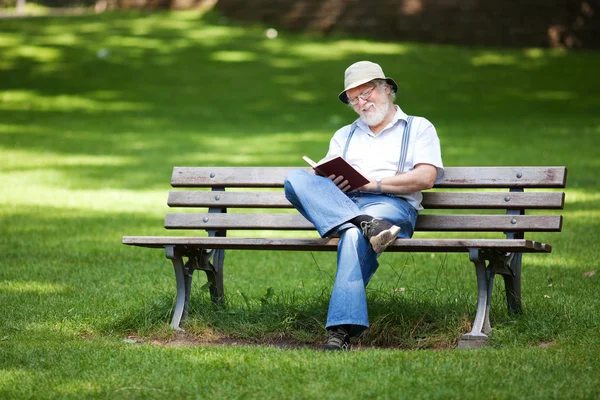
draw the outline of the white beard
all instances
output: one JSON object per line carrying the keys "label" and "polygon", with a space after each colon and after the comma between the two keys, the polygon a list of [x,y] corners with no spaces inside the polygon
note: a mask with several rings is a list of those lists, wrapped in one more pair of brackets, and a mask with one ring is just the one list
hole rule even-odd
{"label": "white beard", "polygon": [[358,112],[361,120],[368,126],[376,126],[382,123],[385,119],[388,113],[390,105],[389,99],[387,98],[378,103],[374,102],[370,102],[364,105]]}

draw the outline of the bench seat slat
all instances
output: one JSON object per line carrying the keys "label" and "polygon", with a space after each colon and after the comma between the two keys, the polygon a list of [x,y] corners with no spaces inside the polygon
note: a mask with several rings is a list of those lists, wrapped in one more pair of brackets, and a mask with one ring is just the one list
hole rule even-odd
{"label": "bench seat slat", "polygon": [[[513,187],[526,188],[530,187],[547,188],[565,188],[567,171],[566,167],[446,167],[445,172],[446,180],[442,183],[435,186],[439,188],[498,188]],[[171,185],[175,187],[282,187],[285,177],[292,170],[299,167],[175,167],[172,174]]]}
{"label": "bench seat slat", "polygon": [[[524,208],[529,209],[562,209],[564,205],[565,192],[432,192],[424,192],[423,205],[426,209],[518,209]],[[169,192],[168,205],[172,207],[201,207],[234,208],[294,208],[282,192],[234,192],[212,191],[186,191],[177,190]]]}
{"label": "bench seat slat", "polygon": [[[124,244],[128,245],[153,248],[159,248],[170,245],[183,249],[249,249],[284,250],[336,251],[339,238],[330,239],[324,238],[311,239],[275,238],[244,238],[210,237],[144,236],[126,236],[122,238]],[[472,248],[491,249],[508,252],[514,251],[523,252],[551,252],[552,247],[547,244],[524,239],[413,239],[407,240],[399,239],[385,250],[388,252],[404,252],[408,251],[415,252],[465,252]]]}
{"label": "bench seat slat", "polygon": [[[427,214],[419,216],[417,220],[416,230],[423,231],[480,231],[499,232],[510,231],[521,232],[548,231],[557,232],[561,230],[562,224],[562,216],[510,215],[445,215]],[[313,225],[302,216],[298,214],[247,214],[225,213],[168,213],[165,219],[165,229],[255,229],[292,230],[310,230],[314,229]]]}

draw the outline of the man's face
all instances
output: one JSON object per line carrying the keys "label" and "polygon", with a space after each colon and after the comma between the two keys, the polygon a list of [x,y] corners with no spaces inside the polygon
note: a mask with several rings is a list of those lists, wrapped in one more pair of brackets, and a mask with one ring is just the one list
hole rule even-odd
{"label": "man's face", "polygon": [[387,91],[390,90],[384,86],[380,88],[376,87],[374,83],[369,82],[352,89],[349,89],[346,93],[350,103],[363,121],[369,126],[376,126],[383,122],[389,111],[390,107],[390,102]]}

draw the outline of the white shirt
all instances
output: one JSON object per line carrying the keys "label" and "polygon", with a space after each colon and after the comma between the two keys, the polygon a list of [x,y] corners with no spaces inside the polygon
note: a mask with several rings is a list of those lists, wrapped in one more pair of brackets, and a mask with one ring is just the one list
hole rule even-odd
{"label": "white shirt", "polygon": [[[393,120],[376,136],[360,118],[355,122],[356,128],[349,144],[345,159],[363,174],[371,179],[388,177],[397,175],[404,129],[407,122],[407,115],[397,105]],[[413,117],[406,161],[403,168],[403,172],[412,171],[417,164],[429,164],[435,166],[437,170],[436,184],[442,182],[444,178],[444,170],[441,155],[440,143],[434,126],[427,119],[420,117]],[[351,130],[351,125],[347,125],[338,130],[331,139],[327,158],[342,154]],[[421,204],[422,198],[421,191],[408,194],[398,195],[406,199],[418,212],[423,209]]]}

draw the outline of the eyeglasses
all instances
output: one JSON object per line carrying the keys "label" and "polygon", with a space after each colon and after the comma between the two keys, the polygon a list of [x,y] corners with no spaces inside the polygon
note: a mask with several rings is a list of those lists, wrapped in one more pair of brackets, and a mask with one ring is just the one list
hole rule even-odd
{"label": "eyeglasses", "polygon": [[374,86],[369,89],[365,91],[357,97],[352,99],[348,98],[348,100],[349,104],[353,105],[353,106],[358,104],[360,99],[364,100],[365,101],[369,99],[372,94],[373,90],[378,86]]}

